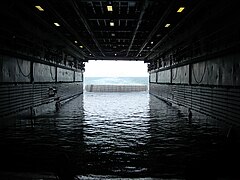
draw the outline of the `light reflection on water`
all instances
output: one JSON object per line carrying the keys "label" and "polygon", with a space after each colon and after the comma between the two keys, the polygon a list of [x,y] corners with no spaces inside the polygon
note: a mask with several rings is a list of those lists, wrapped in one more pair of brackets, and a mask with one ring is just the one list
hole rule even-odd
{"label": "light reflection on water", "polygon": [[103,171],[110,171],[117,173],[123,174],[127,172],[137,173],[146,171],[148,169],[144,164],[147,156],[147,152],[144,148],[148,142],[149,136],[148,132],[149,130],[149,103],[148,99],[149,97],[147,93],[96,93],[98,94],[90,93],[86,93],[84,97],[84,108],[85,112],[84,121],[85,126],[84,131],[84,141],[86,144],[86,151],[90,153],[90,156],[99,154],[98,158],[103,159],[97,163],[95,160],[89,162],[88,166],[95,166]]}
{"label": "light reflection on water", "polygon": [[[225,142],[225,137],[217,122],[200,116],[194,117],[192,123],[189,123],[185,115],[180,115],[177,108],[169,106],[155,97],[151,96],[146,92],[136,93],[87,93],[69,102],[63,106],[58,113],[49,112],[41,117],[36,118],[32,121],[28,119],[17,120],[15,126],[1,130],[0,134],[2,151],[1,158],[5,164],[4,171],[50,171],[54,172],[62,168],[68,168],[76,174],[83,175],[89,174],[108,175],[115,175],[121,177],[175,177],[198,176],[201,174],[215,174],[215,170],[212,166],[217,166],[219,157],[222,157],[223,146]],[[66,154],[69,158],[69,163],[65,163],[61,158],[62,154]]]}
{"label": "light reflection on water", "polygon": [[[84,140],[89,147],[96,146],[109,146],[115,148],[128,147],[132,147],[140,145],[144,145],[148,142],[149,116],[149,108],[147,98],[149,97],[145,94],[140,95],[134,93],[130,96],[126,93],[119,94],[117,99],[115,92],[110,94],[100,94],[97,99],[96,96],[85,97],[84,109],[85,109],[84,123],[87,128],[84,128]],[[96,102],[97,106],[92,105],[92,101]]]}

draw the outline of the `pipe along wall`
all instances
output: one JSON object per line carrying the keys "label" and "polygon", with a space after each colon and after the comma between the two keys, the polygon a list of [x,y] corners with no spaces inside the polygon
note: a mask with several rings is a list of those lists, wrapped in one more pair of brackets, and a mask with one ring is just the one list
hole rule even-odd
{"label": "pipe along wall", "polygon": [[186,107],[204,114],[226,121],[237,124],[239,124],[240,112],[240,91],[239,87],[240,83],[240,77],[237,75],[240,70],[240,62],[237,60],[240,56],[237,55],[233,56],[227,56],[193,64],[190,64],[164,71],[154,72],[150,74],[150,93],[171,103]]}
{"label": "pipe along wall", "polygon": [[83,73],[79,70],[66,67],[49,62],[36,62],[27,60],[23,58],[12,57],[5,55],[0,55],[0,74],[1,72],[0,81],[0,108],[1,120],[7,118],[11,116],[27,115],[39,115],[43,113],[47,110],[56,110],[56,106],[78,95],[82,94],[83,90]]}

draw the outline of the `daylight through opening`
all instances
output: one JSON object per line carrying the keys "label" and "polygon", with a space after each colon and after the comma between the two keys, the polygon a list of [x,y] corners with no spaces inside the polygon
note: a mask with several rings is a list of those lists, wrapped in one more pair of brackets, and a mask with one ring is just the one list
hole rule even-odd
{"label": "daylight through opening", "polygon": [[124,61],[91,61],[88,63],[86,63],[86,70],[85,75],[84,86],[86,91],[93,92],[139,92],[148,90],[148,78],[147,65],[143,62],[136,61],[132,62]]}

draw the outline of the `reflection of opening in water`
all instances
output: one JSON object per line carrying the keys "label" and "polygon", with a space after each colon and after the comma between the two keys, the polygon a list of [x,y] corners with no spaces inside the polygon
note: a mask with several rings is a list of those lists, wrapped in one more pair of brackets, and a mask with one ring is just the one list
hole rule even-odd
{"label": "reflection of opening in water", "polygon": [[[205,179],[210,176],[212,177],[225,176],[234,173],[230,162],[239,160],[239,156],[235,156],[238,150],[233,142],[226,146],[225,136],[219,127],[219,122],[204,118],[200,116],[196,117],[192,116],[192,123],[189,123],[187,115],[182,113],[175,107],[167,105],[153,96],[149,96],[147,92],[139,93],[87,93],[67,103],[56,113],[50,112],[41,117],[34,118],[34,126],[26,119],[16,121],[15,126],[3,129],[0,133],[1,140],[0,145],[2,149],[1,160],[5,163],[2,171],[15,172],[13,171],[28,172],[42,172],[46,171],[57,172],[68,164],[68,174],[76,174],[86,176],[90,174],[124,177],[154,177],[185,178],[194,179],[198,177]],[[68,158],[58,158],[66,156]]]}

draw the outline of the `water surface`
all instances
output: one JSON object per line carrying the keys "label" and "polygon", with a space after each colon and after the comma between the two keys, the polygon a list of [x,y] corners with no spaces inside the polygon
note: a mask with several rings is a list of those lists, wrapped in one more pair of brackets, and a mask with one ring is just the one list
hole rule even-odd
{"label": "water surface", "polygon": [[234,153],[235,146],[229,146],[226,136],[226,131],[221,128],[222,123],[202,116],[194,116],[191,123],[188,120],[186,114],[180,113],[178,108],[173,106],[169,106],[160,100],[148,94],[148,92],[128,93],[93,93],[85,92],[84,94],[62,106],[59,112],[49,112],[42,116],[34,119],[22,118],[16,121],[14,125],[7,128],[1,129],[0,138],[1,155],[2,171],[19,172],[57,172],[61,170],[69,171],[80,176],[99,175],[113,177],[149,177],[198,179],[195,177],[224,177],[235,171],[231,164],[237,156],[228,155]]}

